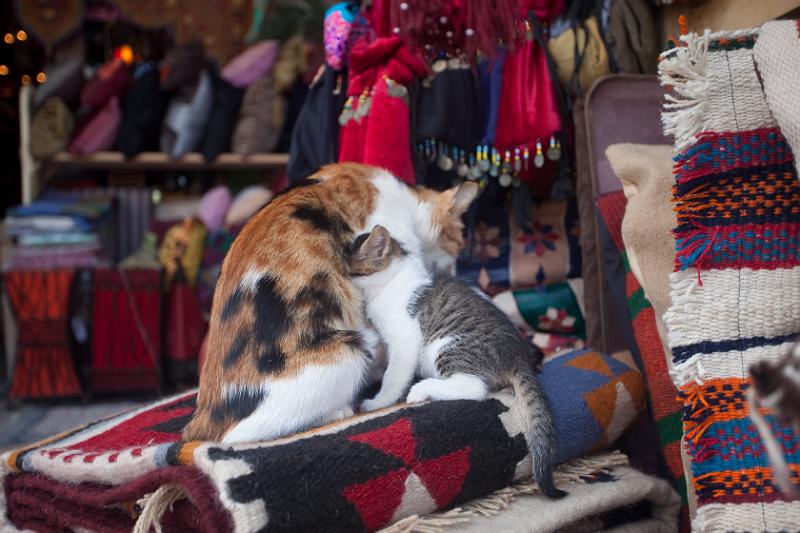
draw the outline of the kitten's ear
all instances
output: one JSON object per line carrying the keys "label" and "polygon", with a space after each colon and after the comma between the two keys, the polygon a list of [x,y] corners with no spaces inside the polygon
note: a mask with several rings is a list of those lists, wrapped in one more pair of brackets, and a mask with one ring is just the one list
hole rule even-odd
{"label": "kitten's ear", "polygon": [[357,253],[359,258],[372,260],[385,258],[391,250],[391,237],[387,229],[377,224],[372,230],[369,235],[360,246]]}
{"label": "kitten's ear", "polygon": [[466,212],[472,202],[476,198],[479,189],[477,183],[470,181],[466,181],[463,183],[446,191],[451,195],[449,208],[452,213],[460,215]]}

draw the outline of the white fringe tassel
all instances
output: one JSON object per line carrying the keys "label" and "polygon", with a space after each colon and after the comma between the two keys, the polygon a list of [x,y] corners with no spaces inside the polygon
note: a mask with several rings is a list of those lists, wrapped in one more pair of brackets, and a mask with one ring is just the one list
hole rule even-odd
{"label": "white fringe tassel", "polygon": [[658,68],[662,86],[668,86],[672,91],[666,93],[662,121],[665,135],[673,136],[675,140],[674,148],[676,152],[681,152],[696,142],[696,135],[706,129],[706,119],[711,85],[706,72],[708,48],[710,44],[721,39],[734,39],[757,34],[757,30],[747,29],[728,32],[711,32],[707,30],[702,34],[691,33],[680,37],[683,46],[673,48],[662,53]]}
{"label": "white fringe tassel", "polygon": [[691,34],[680,37],[685,45],[664,52],[659,65],[659,73],[662,86],[670,86],[671,92],[666,92],[662,122],[665,135],[675,137],[675,151],[681,151],[695,142],[695,135],[704,130],[709,83],[706,74],[706,57],[711,36],[710,30],[706,30],[703,35]]}
{"label": "white fringe tassel", "polygon": [[155,529],[156,533],[162,533],[161,518],[167,510],[172,510],[174,503],[186,497],[182,489],[178,485],[170,484],[162,486],[154,492],[141,498],[137,503],[142,509],[142,510],[136,522],[132,533],[149,533],[150,529]]}

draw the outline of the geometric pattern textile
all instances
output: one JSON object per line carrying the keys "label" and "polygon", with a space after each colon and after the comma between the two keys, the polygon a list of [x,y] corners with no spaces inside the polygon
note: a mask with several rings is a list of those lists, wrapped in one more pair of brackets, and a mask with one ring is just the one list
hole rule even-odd
{"label": "geometric pattern textile", "polygon": [[[180,442],[180,432],[192,415],[197,394],[188,392],[3,455],[0,471],[5,490],[0,493],[0,529],[15,527],[50,531],[77,528],[106,531],[130,531],[138,512],[131,504],[166,485],[179,487],[184,497],[161,522],[168,531],[200,530],[273,531],[373,531],[412,515],[420,515],[460,505],[509,486],[513,482],[530,476],[532,468],[521,414],[509,392],[503,391],[483,401],[442,401],[393,407],[376,413],[366,414],[275,441],[225,446],[210,442]],[[645,401],[640,374],[614,358],[594,352],[578,351],[547,359],[541,381],[555,411],[559,463],[613,443],[639,413]]]}
{"label": "geometric pattern textile", "polygon": [[[665,132],[675,137],[674,191],[676,258],[671,280],[671,306],[665,316],[673,365],[673,378],[683,402],[683,433],[691,463],[692,485],[699,506],[693,527],[700,531],[800,531],[800,501],[788,501],[771,479],[772,472],[763,444],[748,415],[745,393],[750,384],[748,368],[756,361],[779,359],[800,332],[800,187],[792,153],[767,106],[752,55],[758,32],[738,32],[683,36],[681,46],[663,53],[660,65],[661,82],[670,88],[663,118]],[[792,472],[792,482],[800,485],[800,437],[768,417]]]}

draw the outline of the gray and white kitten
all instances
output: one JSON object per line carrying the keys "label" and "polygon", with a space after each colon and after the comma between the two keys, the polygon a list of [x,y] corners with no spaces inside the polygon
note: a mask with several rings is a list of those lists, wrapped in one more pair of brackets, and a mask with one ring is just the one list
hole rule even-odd
{"label": "gray and white kitten", "polygon": [[353,245],[350,267],[354,283],[364,291],[367,317],[382,338],[387,348],[388,364],[380,389],[375,397],[364,401],[360,407],[366,412],[397,404],[417,373],[423,379],[411,387],[405,400],[410,403],[432,400],[485,399],[489,392],[512,386],[521,411],[529,422],[526,435],[533,461],[533,476],[544,494],[551,498],[563,497],[566,493],[556,488],[552,476],[555,454],[555,434],[552,413],[535,375],[543,356],[538,348],[523,338],[510,320],[487,299],[461,281],[447,274],[429,274],[421,258],[405,252],[383,226],[375,226],[371,233],[358,236]]}

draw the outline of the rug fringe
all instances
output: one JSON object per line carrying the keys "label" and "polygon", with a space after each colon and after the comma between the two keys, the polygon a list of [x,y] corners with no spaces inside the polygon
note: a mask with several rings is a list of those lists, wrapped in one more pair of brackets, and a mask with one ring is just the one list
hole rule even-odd
{"label": "rug fringe", "polygon": [[154,492],[145,496],[136,502],[142,508],[141,512],[137,519],[132,533],[149,533],[152,527],[157,533],[162,533],[161,519],[165,512],[172,509],[174,503],[182,499],[186,498],[186,494],[180,486],[173,484],[167,484],[162,486]]}
{"label": "rug fringe", "polygon": [[[378,533],[442,533],[445,528],[467,522],[476,516],[487,517],[497,516],[518,496],[540,494],[537,483],[529,481],[515,484],[499,490],[489,495],[443,513],[434,513],[422,516],[414,515],[405,518],[383,529]],[[580,481],[581,477],[618,466],[627,466],[629,462],[627,456],[617,450],[613,450],[575,459],[560,465],[554,473],[554,480],[558,485],[573,484]]]}
{"label": "rug fringe", "polygon": [[711,32],[707,30],[703,35],[691,34],[680,37],[684,45],[664,52],[664,60],[659,63],[659,73],[662,86],[670,86],[671,92],[666,92],[662,121],[664,134],[675,138],[675,150],[679,152],[695,142],[695,135],[704,129],[704,121],[708,99],[709,82],[706,75],[706,57],[711,39]]}

